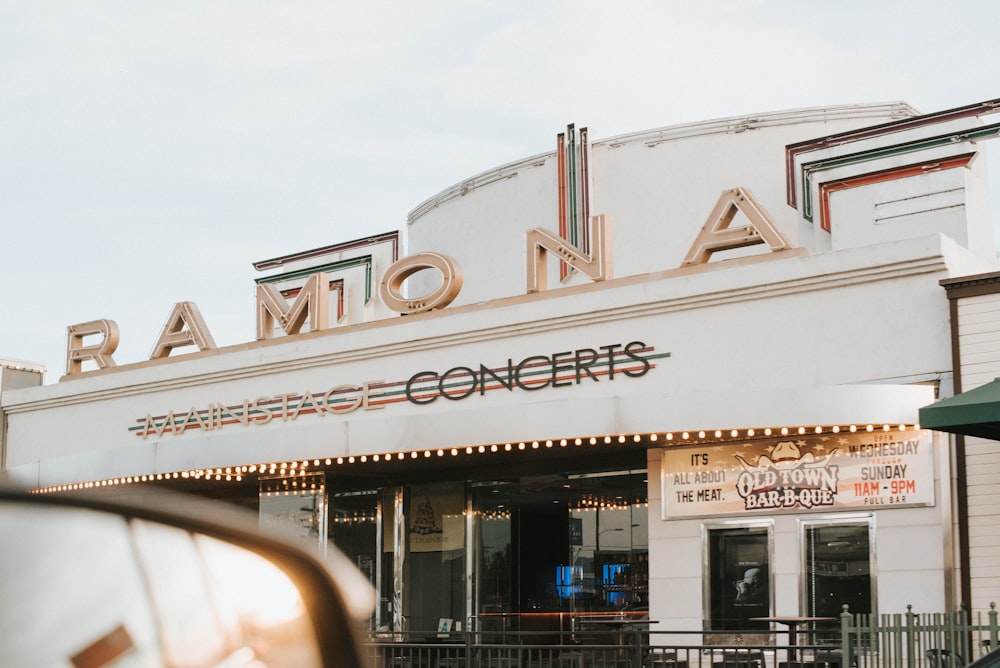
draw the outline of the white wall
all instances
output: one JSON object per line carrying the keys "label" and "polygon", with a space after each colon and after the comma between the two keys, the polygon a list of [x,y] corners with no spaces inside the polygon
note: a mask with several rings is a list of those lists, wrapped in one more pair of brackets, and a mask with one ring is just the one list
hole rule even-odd
{"label": "white wall", "polygon": [[[892,119],[888,112],[883,119],[807,110],[761,116],[759,124],[747,128],[739,119],[693,124],[675,132],[667,128],[592,141],[592,214],[607,214],[614,220],[615,276],[623,277],[678,267],[722,192],[735,187],[747,187],[794,245],[811,246],[811,240],[800,238],[796,211],[785,204],[784,151],[786,144]],[[525,292],[525,231],[532,228],[558,229],[557,159],[552,152],[500,167],[438,194],[444,203],[412,213],[408,233],[410,252],[437,251],[456,257],[466,274],[466,286],[455,304],[469,304]],[[411,278],[416,295],[431,291],[436,277]],[[559,285],[554,261],[550,260],[550,285]]]}

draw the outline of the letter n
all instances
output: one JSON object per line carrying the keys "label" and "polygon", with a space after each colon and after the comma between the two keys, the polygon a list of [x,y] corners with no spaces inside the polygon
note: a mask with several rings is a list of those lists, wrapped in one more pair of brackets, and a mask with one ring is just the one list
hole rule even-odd
{"label": "letter n", "polygon": [[216,348],[214,341],[204,321],[196,304],[186,301],[175,304],[160,335],[155,344],[150,359],[155,359],[168,357],[174,348],[192,345],[196,345],[200,351],[208,350]]}
{"label": "letter n", "polygon": [[591,255],[586,255],[552,232],[542,228],[537,228],[527,231],[527,293],[546,291],[547,287],[547,252],[553,252],[563,261],[597,281],[605,280],[612,277],[612,231],[613,225],[610,216],[602,214],[590,218],[590,236],[594,243],[594,249]]}
{"label": "letter n", "polygon": [[[687,266],[707,263],[714,252],[760,244],[767,244],[772,251],[790,249],[791,245],[750,192],[743,188],[736,188],[723,192],[680,266]],[[729,228],[738,211],[742,212],[751,224],[741,227]]]}
{"label": "letter n", "polygon": [[[73,325],[67,327],[67,376],[83,373],[82,365],[84,361],[93,360],[100,369],[117,366],[112,356],[117,348],[120,338],[118,326],[113,320],[102,319]],[[98,343],[91,345],[84,345],[84,337],[100,335],[101,339]]]}
{"label": "letter n", "polygon": [[291,307],[275,286],[268,284],[258,284],[256,293],[257,307],[257,340],[273,338],[276,322],[287,335],[299,333],[308,315],[310,332],[328,328],[329,315],[329,280],[326,273],[320,272],[309,276]]}

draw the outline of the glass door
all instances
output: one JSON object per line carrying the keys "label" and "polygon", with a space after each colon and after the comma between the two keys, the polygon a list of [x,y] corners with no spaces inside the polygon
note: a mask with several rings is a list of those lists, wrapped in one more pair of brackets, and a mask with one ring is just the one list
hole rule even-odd
{"label": "glass door", "polygon": [[707,621],[710,629],[721,631],[767,631],[770,623],[753,619],[769,616],[771,607],[771,589],[770,526],[745,526],[708,529],[708,566],[707,593],[709,617]]}
{"label": "glass door", "polygon": [[805,608],[807,616],[839,617],[845,604],[851,613],[873,613],[873,570],[874,554],[871,537],[872,529],[870,519],[849,520],[804,523],[805,568],[804,573]]}

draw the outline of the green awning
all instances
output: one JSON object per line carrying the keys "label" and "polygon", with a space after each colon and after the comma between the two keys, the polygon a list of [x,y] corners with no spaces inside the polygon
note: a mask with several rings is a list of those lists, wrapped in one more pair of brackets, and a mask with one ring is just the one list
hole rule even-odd
{"label": "green awning", "polygon": [[1000,441],[1000,378],[991,382],[919,409],[919,420],[921,427],[930,429],[991,439]]}

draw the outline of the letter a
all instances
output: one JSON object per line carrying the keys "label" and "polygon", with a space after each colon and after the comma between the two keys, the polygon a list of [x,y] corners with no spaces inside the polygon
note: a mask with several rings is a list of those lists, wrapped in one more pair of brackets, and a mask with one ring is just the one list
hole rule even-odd
{"label": "letter a", "polygon": [[[714,252],[760,244],[767,244],[772,251],[790,249],[791,245],[749,191],[743,188],[737,188],[723,192],[680,266],[687,266],[707,263]],[[743,213],[750,222],[750,225],[736,228],[729,227],[738,211]]]}
{"label": "letter a", "polygon": [[204,321],[196,304],[192,302],[184,301],[175,305],[153,349],[150,359],[155,359],[168,357],[174,348],[192,345],[196,345],[200,351],[217,348],[214,341]]}

